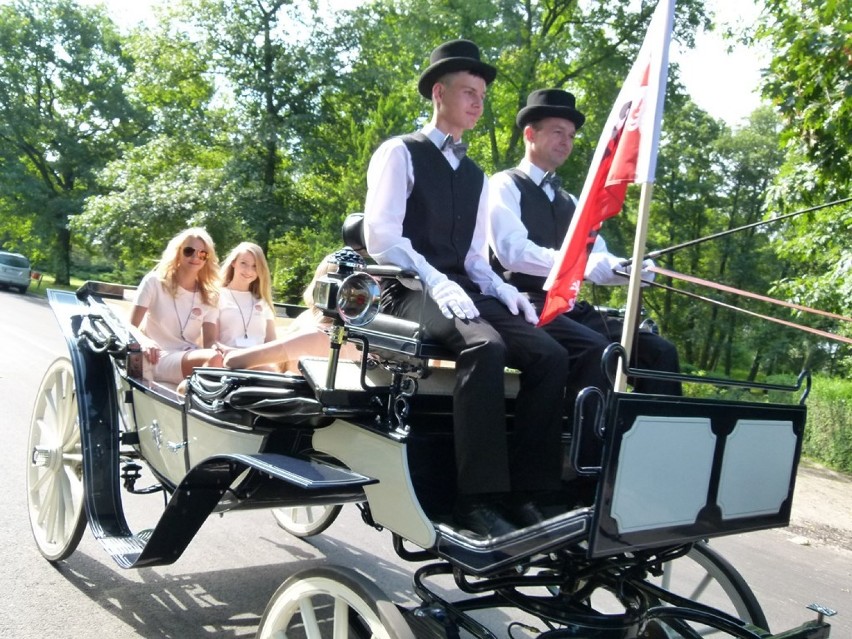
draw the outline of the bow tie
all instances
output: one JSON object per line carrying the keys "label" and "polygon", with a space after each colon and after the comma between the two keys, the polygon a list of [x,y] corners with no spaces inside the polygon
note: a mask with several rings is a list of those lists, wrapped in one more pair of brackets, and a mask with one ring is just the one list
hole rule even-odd
{"label": "bow tie", "polygon": [[550,185],[554,192],[558,192],[561,186],[561,179],[555,173],[551,172],[547,172],[544,176],[540,183],[540,187],[543,188],[548,185]]}
{"label": "bow tie", "polygon": [[448,134],[445,138],[441,146],[441,151],[451,150],[456,157],[456,158],[460,160],[465,157],[468,146],[468,144],[461,142],[455,142],[452,135]]}

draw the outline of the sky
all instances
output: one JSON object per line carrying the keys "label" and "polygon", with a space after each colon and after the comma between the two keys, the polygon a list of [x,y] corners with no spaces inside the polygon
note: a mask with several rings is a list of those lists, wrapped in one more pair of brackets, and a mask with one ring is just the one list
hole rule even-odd
{"label": "sky", "polygon": [[[715,33],[700,33],[696,38],[696,48],[692,50],[680,50],[674,42],[670,54],[670,61],[679,63],[683,82],[696,104],[715,118],[721,118],[730,126],[735,127],[745,124],[748,116],[760,103],[759,96],[754,92],[760,80],[761,56],[741,46],[734,47],[732,52],[726,51],[731,44]],[[112,17],[121,27],[126,28],[153,18],[152,7],[162,0],[77,0],[82,4],[94,5],[104,4]],[[708,9],[716,12],[718,23],[735,25],[749,24],[759,14],[753,0],[705,0]],[[333,5],[355,5],[359,0],[330,0]]]}

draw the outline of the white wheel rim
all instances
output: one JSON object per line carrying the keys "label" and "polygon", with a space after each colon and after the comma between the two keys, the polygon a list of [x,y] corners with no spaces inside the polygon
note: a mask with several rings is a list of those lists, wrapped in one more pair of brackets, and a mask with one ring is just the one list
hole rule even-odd
{"label": "white wheel rim", "polygon": [[273,509],[273,514],[280,526],[285,529],[294,534],[308,535],[314,530],[324,525],[328,517],[331,516],[336,506],[332,505],[285,507]]}
{"label": "white wheel rim", "polygon": [[[333,598],[333,613],[330,621],[333,625],[331,635],[326,631],[323,635],[335,639],[347,639],[349,635],[349,611],[353,609],[367,625],[371,634],[371,639],[391,639],[382,622],[368,601],[340,582],[324,577],[309,577],[295,582],[277,597],[268,610],[265,623],[259,634],[259,639],[282,639],[288,636],[286,632],[298,613],[301,618],[300,625],[307,639],[321,639],[323,626],[329,623],[327,612],[328,604],[324,601],[317,601],[320,597],[324,596]],[[325,613],[318,616],[318,611]]]}
{"label": "white wheel rim", "polygon": [[71,365],[68,360],[60,360],[50,368],[39,391],[30,427],[27,489],[29,513],[33,534],[40,549],[48,556],[60,554],[77,530],[83,510],[82,449],[77,413],[77,402]]}

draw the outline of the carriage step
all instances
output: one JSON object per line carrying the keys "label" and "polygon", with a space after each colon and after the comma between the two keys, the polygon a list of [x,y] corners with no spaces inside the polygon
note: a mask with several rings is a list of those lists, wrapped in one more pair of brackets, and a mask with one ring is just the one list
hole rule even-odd
{"label": "carriage step", "polygon": [[812,603],[807,606],[807,609],[817,612],[817,623],[823,623],[825,617],[832,617],[836,615],[837,611],[817,603]]}

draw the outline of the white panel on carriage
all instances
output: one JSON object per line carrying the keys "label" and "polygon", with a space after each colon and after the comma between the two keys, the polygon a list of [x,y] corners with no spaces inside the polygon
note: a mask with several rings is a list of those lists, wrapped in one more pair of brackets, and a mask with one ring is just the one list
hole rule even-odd
{"label": "white panel on carriage", "polygon": [[133,400],[135,419],[142,455],[148,464],[174,484],[179,483],[188,470],[185,459],[183,425],[183,414],[180,403],[159,401],[153,394],[134,389]]}
{"label": "white panel on carriage", "polygon": [[410,478],[406,445],[398,441],[338,419],[331,425],[314,432],[312,442],[315,450],[329,454],[345,463],[351,470],[378,479],[378,483],[364,487],[373,519],[379,524],[423,548],[430,548],[435,544],[436,538],[435,530],[416,498]]}
{"label": "white panel on carriage", "polygon": [[222,427],[213,423],[209,423],[194,416],[190,415],[187,420],[189,463],[191,468],[209,457],[220,454],[236,453],[241,454],[252,454],[260,452],[265,437],[257,432],[244,432]]}
{"label": "white panel on carriage", "polygon": [[710,418],[685,417],[638,416],[632,426],[623,436],[616,474],[611,511],[611,515],[617,523],[619,534],[695,523],[699,512],[707,503],[716,437],[712,432]]}
{"label": "white panel on carriage", "polygon": [[794,467],[797,438],[790,420],[753,420],[743,419],[738,421],[734,429],[727,439],[722,464],[718,498],[718,502],[723,520],[778,513],[789,494]]}

